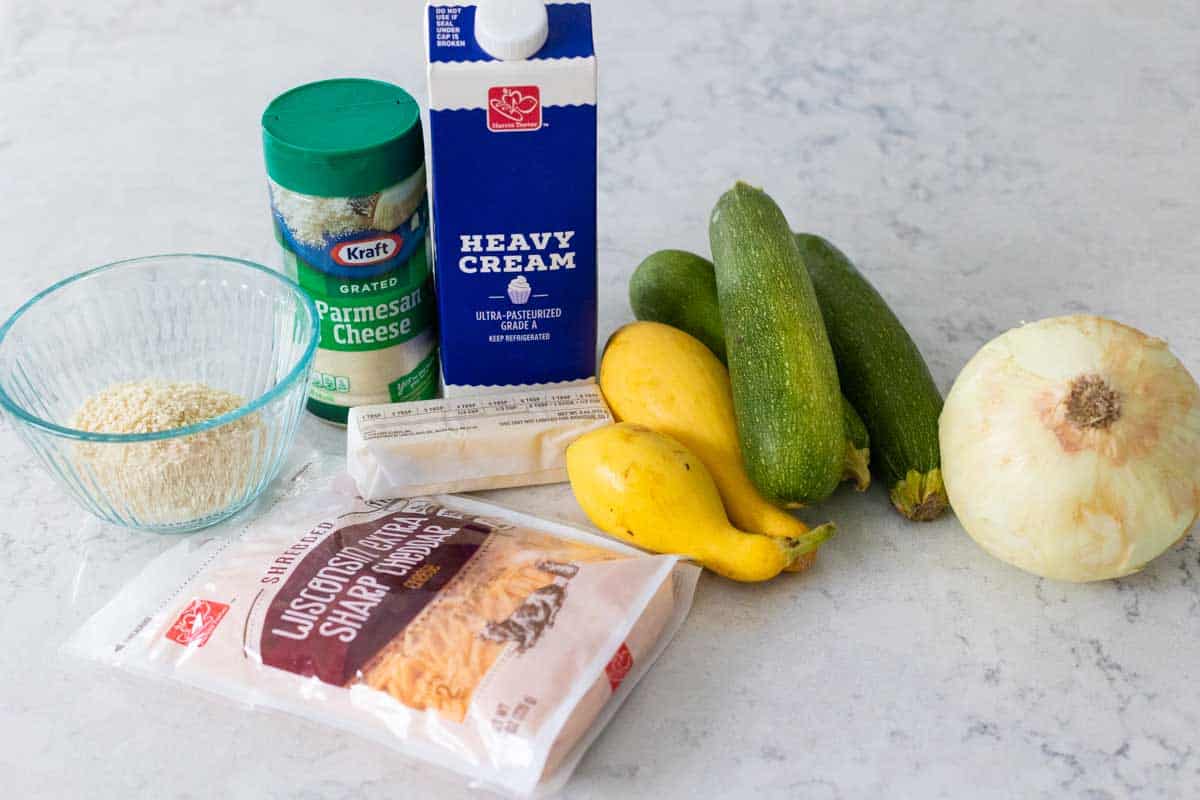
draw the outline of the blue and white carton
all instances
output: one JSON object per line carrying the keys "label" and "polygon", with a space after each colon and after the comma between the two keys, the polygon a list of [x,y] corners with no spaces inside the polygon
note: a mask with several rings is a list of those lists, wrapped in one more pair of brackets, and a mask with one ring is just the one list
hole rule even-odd
{"label": "blue and white carton", "polygon": [[591,381],[596,373],[597,299],[596,170],[596,69],[589,2],[543,4],[542,0],[441,1],[428,3],[426,15],[430,122],[429,129],[436,286],[443,385],[447,396]]}

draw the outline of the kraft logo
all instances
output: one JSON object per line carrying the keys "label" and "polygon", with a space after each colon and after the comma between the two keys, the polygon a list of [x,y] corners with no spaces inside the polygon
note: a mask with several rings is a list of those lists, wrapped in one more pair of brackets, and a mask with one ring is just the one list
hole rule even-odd
{"label": "kraft logo", "polygon": [[199,599],[193,599],[183,610],[165,634],[166,638],[181,645],[201,647],[206,643],[229,609],[227,604]]}
{"label": "kraft logo", "polygon": [[539,86],[500,86],[488,88],[487,122],[489,131],[497,132],[526,131],[541,129],[542,125],[542,111]]}
{"label": "kraft logo", "polygon": [[393,233],[388,235],[337,244],[331,251],[331,256],[336,263],[345,266],[362,266],[374,264],[390,259],[399,252],[403,244],[403,238]]}

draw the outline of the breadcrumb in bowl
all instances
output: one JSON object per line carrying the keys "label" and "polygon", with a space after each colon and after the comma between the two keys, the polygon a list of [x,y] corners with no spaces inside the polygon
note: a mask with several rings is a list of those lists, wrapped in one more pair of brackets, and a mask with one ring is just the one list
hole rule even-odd
{"label": "breadcrumb in bowl", "polygon": [[[249,483],[260,470],[257,464],[266,430],[257,412],[217,427],[181,437],[116,445],[83,441],[74,443],[75,459],[79,471],[90,478],[98,491],[123,503],[129,514],[149,526],[174,525],[217,513],[249,490]],[[150,433],[192,426],[231,412],[246,404],[244,397],[197,382],[171,382],[152,379],[115,384],[87,398],[69,421],[72,427],[82,431],[105,433]]]}
{"label": "breadcrumb in bowl", "polygon": [[219,522],[252,502],[277,473],[292,442],[304,404],[319,333],[318,310],[302,288],[280,273],[250,262],[216,256],[179,254],[117,262],[72,276],[34,296],[0,327],[0,407],[12,420],[14,429],[82,507],[105,522],[157,532],[188,532]]}

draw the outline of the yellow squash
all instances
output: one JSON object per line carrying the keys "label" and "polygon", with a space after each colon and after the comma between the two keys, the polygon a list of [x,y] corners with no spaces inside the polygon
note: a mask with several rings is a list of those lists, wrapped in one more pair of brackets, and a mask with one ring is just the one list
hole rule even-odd
{"label": "yellow squash", "polygon": [[669,325],[641,320],[618,329],[608,341],[601,362],[599,380],[605,398],[617,420],[637,423],[675,438],[698,456],[714,478],[730,520],[742,529],[784,538],[804,535],[809,530],[804,523],[765,499],[752,483],[743,466],[728,371],[701,341]]}
{"label": "yellow squash", "polygon": [[592,521],[610,535],[649,551],[686,555],[717,573],[738,581],[768,580],[807,555],[833,533],[833,525],[825,525],[794,538],[773,537],[739,530],[728,521],[717,488],[702,461],[676,440],[637,424],[619,423],[589,433],[573,442],[566,450],[567,471],[575,496]]}

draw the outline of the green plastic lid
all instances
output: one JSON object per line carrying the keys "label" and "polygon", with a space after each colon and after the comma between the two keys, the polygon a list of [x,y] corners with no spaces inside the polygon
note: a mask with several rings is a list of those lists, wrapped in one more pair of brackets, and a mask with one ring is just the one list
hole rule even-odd
{"label": "green plastic lid", "polygon": [[263,141],[267,173],[277,183],[297,193],[330,197],[350,197],[370,194],[388,187],[411,175],[423,164],[424,152],[418,103],[402,88],[382,81],[352,78],[327,80],[303,85],[276,97],[262,115]]}

